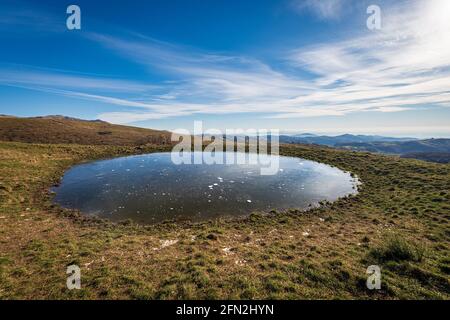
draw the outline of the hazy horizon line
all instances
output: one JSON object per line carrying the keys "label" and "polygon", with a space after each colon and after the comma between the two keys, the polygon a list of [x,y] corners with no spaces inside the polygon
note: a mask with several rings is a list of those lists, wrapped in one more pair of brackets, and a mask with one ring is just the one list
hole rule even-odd
{"label": "hazy horizon line", "polygon": [[[369,128],[364,128],[348,130],[341,128],[334,128],[316,129],[312,128],[298,129],[292,129],[270,128],[279,130],[279,135],[290,135],[311,134],[319,136],[329,136],[333,137],[346,134],[353,135],[376,136],[402,138],[425,139],[450,139],[450,134],[450,128],[445,127],[441,128],[449,130],[447,133],[438,133],[437,131],[428,133],[424,132],[419,132],[409,131],[414,127],[401,127],[396,129],[403,129],[407,128],[408,131],[401,132],[389,131],[394,128],[387,127],[383,129],[382,127],[367,129]],[[85,121],[100,121],[115,125],[120,125],[141,128],[173,132],[180,128],[169,128],[141,125],[134,123],[123,125],[125,124],[117,124],[99,119],[90,118],[92,119],[69,116],[58,114],[53,114],[29,116],[25,116],[6,114],[0,114],[0,117],[29,118],[61,117]],[[245,130],[250,129],[263,129],[261,128],[250,127],[248,128],[239,128]],[[232,129],[238,129],[238,128],[221,128],[221,130]],[[430,129],[431,127],[425,127]]]}

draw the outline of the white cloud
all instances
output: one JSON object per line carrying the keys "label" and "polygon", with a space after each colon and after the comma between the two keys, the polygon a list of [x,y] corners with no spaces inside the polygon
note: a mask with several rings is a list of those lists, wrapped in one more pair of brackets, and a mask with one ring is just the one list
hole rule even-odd
{"label": "white cloud", "polygon": [[[383,29],[379,32],[364,31],[364,35],[333,43],[318,44],[313,47],[293,50],[288,56],[288,61],[300,71],[307,71],[315,75],[313,80],[290,76],[252,59],[199,54],[194,51],[173,47],[163,49],[158,43],[157,50],[152,42],[145,44],[109,38],[106,44],[102,38],[98,41],[151,68],[160,68],[183,79],[184,81],[171,86],[170,92],[175,98],[165,104],[167,108],[185,113],[235,113],[244,112],[265,113],[274,118],[339,116],[354,112],[372,111],[385,112],[399,112],[427,105],[450,106],[450,21],[443,12],[450,12],[450,2],[443,0],[409,2],[409,7],[391,7],[383,17]],[[150,112],[149,117],[155,116]]]}
{"label": "white cloud", "polygon": [[313,13],[322,19],[336,19],[340,17],[343,13],[345,7],[349,5],[350,1],[348,0],[296,0],[292,2],[295,9],[301,12],[305,11],[309,11]]}
{"label": "white cloud", "polygon": [[[23,72],[0,72],[0,83],[27,87],[81,99],[85,99],[118,106],[126,111],[100,114],[101,119],[117,123],[126,123],[145,120],[197,114],[225,114],[250,112],[265,117],[278,118],[340,116],[356,112],[398,112],[431,105],[450,107],[450,20],[448,16],[450,5],[449,0],[428,0],[424,1],[411,1],[387,8],[383,7],[383,30],[374,32],[366,30],[357,36],[349,36],[347,40],[317,44],[311,47],[295,49],[276,57],[290,64],[288,72],[273,68],[255,59],[244,57],[202,52],[189,47],[177,46],[141,36],[136,36],[126,39],[96,34],[89,34],[90,39],[127,58],[145,67],[152,73],[159,73],[170,79],[155,86],[150,83],[94,76],[30,70]],[[305,71],[314,77],[304,77]]]}
{"label": "white cloud", "polygon": [[7,34],[18,32],[25,30],[33,30],[37,36],[50,33],[61,32],[65,31],[65,24],[61,24],[61,18],[43,9],[41,5],[35,5],[28,2],[14,1],[2,1],[0,4],[0,30],[4,28]]}
{"label": "white cloud", "polygon": [[85,74],[80,74],[59,70],[44,70],[28,67],[8,66],[0,69],[0,84],[15,86],[36,86],[48,88],[84,89],[86,90],[126,92],[144,92],[159,88],[157,86],[144,84],[134,81],[89,75]]}
{"label": "white cloud", "polygon": [[337,110],[343,107],[354,111],[363,109],[390,112],[405,110],[412,106],[422,104],[439,104],[447,106],[450,104],[450,21],[447,16],[450,11],[450,2],[443,0],[428,0],[430,1],[409,2],[409,7],[392,7],[383,18],[384,28],[379,32],[331,44],[324,44],[305,49],[294,50],[289,58],[292,64],[301,69],[306,69],[315,74],[316,92],[297,100],[303,104],[315,103],[321,106],[334,104]]}

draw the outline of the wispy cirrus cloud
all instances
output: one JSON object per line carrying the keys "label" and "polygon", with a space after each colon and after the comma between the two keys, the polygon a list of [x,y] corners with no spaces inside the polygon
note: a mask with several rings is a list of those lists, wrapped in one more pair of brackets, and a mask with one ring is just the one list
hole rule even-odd
{"label": "wispy cirrus cloud", "polygon": [[410,2],[410,7],[394,7],[384,17],[384,29],[369,36],[358,37],[335,43],[321,44],[310,48],[293,50],[289,60],[295,67],[308,70],[316,75],[315,82],[319,88],[327,87],[325,90],[318,90],[301,102],[308,103],[315,102],[322,105],[332,103],[338,107],[343,106],[355,109],[359,106],[373,108],[378,111],[401,111],[415,105],[428,104],[448,105],[450,88],[450,24],[446,14],[450,11],[450,3],[442,0],[433,0],[425,2]]}
{"label": "wispy cirrus cloud", "polygon": [[[365,32],[363,36],[356,36],[337,42],[318,44],[311,47],[296,49],[282,57],[302,74],[305,70],[314,76],[308,79],[274,70],[268,65],[253,59],[204,54],[182,48],[157,46],[153,44],[110,38],[96,38],[99,42],[145,66],[164,70],[177,76],[182,80],[170,89],[175,99],[167,102],[167,108],[194,113],[228,113],[251,112],[262,114],[266,117],[278,118],[336,116],[365,111],[398,112],[426,106],[450,106],[450,25],[445,13],[450,11],[450,4],[444,0],[410,2],[407,9],[403,5],[389,8],[389,13],[383,16],[383,29],[378,32]],[[186,109],[192,99],[196,102]]]}
{"label": "wispy cirrus cloud", "polygon": [[106,92],[128,92],[132,93],[141,92],[145,92],[158,89],[157,85],[144,84],[136,81],[126,80],[94,75],[76,73],[64,70],[57,70],[37,68],[25,66],[11,65],[0,66],[0,84],[15,86],[36,86],[48,88],[79,90],[84,90]]}
{"label": "wispy cirrus cloud", "polygon": [[303,12],[307,11],[313,13],[321,19],[330,19],[334,20],[340,18],[344,11],[346,7],[350,6],[351,0],[295,0],[291,2],[294,9],[300,12]]}
{"label": "wispy cirrus cloud", "polygon": [[[383,29],[375,32],[364,30],[341,41],[327,42],[281,52],[273,59],[279,62],[276,68],[255,58],[202,51],[194,48],[166,43],[137,34],[121,37],[95,33],[87,34],[88,39],[106,48],[112,53],[120,56],[144,68],[149,74],[161,74],[166,80],[154,84],[145,80],[135,81],[90,75],[71,74],[66,72],[27,70],[0,70],[0,83],[25,87],[46,92],[118,106],[126,110],[99,114],[101,119],[117,123],[126,123],[154,119],[201,114],[227,114],[250,113],[263,117],[276,118],[343,116],[357,112],[395,112],[435,106],[450,107],[450,21],[447,15],[450,10],[450,2],[443,0],[411,1],[383,9]],[[322,8],[324,17],[338,4],[332,1]]]}
{"label": "wispy cirrus cloud", "polygon": [[3,0],[0,4],[0,30],[5,29],[7,32],[3,35],[8,35],[12,33],[20,32],[26,30],[33,30],[38,35],[57,32],[63,32],[65,29],[65,25],[61,23],[61,19],[57,16],[45,10],[39,5],[36,3],[31,3],[26,1],[14,0]]}

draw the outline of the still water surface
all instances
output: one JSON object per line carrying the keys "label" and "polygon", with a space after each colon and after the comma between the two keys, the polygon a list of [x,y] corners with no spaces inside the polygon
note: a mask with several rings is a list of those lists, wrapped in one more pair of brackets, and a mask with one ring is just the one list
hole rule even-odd
{"label": "still water surface", "polygon": [[357,181],[348,173],[324,164],[292,157],[279,156],[280,171],[275,175],[268,176],[260,175],[260,165],[223,165],[189,164],[175,165],[171,160],[170,153],[155,153],[151,154],[134,156],[97,161],[76,166],[67,171],[58,187],[53,189],[56,193],[55,202],[66,208],[77,209],[86,214],[117,221],[131,219],[136,222],[149,224],[174,219],[183,219],[198,221],[223,217],[243,216],[255,211],[267,211],[273,209],[286,209],[293,208],[304,209],[323,200],[333,201],[348,194],[355,193]]}

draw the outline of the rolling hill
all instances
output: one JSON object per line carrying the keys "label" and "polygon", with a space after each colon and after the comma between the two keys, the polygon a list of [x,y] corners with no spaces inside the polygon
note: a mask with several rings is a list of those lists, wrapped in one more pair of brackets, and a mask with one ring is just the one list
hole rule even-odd
{"label": "rolling hill", "polygon": [[387,153],[398,154],[403,154],[415,152],[450,152],[450,139],[425,139],[427,140],[407,141],[403,142],[399,141],[393,142],[384,142],[380,141],[363,143],[340,143],[335,145],[336,147],[340,147],[354,150]]}
{"label": "rolling hill", "polygon": [[320,145],[324,145],[332,147],[336,146],[340,144],[357,143],[384,142],[398,142],[413,141],[417,139],[411,138],[402,138],[390,137],[371,135],[358,135],[346,134],[335,136],[317,135],[306,133],[307,134],[287,135],[279,135],[280,142],[285,143],[315,144]]}
{"label": "rolling hill", "polygon": [[[58,115],[27,118],[23,118],[5,115],[0,115],[0,141],[59,144],[70,143],[85,145],[111,145],[136,146],[148,144],[170,144],[171,132],[136,127],[111,124],[100,120],[84,120]],[[380,136],[346,134],[337,136],[316,135],[308,133],[293,135],[279,135],[279,143],[296,144],[313,144],[355,151],[362,151],[400,155],[405,158],[412,158],[441,163],[450,163],[450,139],[434,139],[420,140],[412,138],[400,138]]]}
{"label": "rolling hill", "polygon": [[6,141],[59,144],[62,143],[73,143],[85,145],[120,145],[129,146],[149,144],[163,144],[170,143],[170,132],[128,126],[116,125],[99,120],[90,121],[61,116],[51,116],[27,118],[22,118],[2,115],[0,118],[0,141]]}
{"label": "rolling hill", "polygon": [[301,134],[299,135],[280,135],[280,142],[292,144],[313,144],[355,151],[361,151],[399,155],[403,158],[410,158],[439,163],[450,163],[450,139],[430,139],[420,140],[412,138],[400,138],[380,136],[360,135],[355,135],[347,134],[336,136],[320,136],[309,134]]}
{"label": "rolling hill", "polygon": [[419,152],[416,152],[412,153],[408,153],[400,156],[403,158],[409,158],[432,162],[445,164],[446,163],[450,163],[450,153],[430,152],[432,153]]}
{"label": "rolling hill", "polygon": [[380,141],[376,142],[356,143],[348,143],[336,144],[335,147],[357,151],[364,151],[391,154],[397,154],[404,158],[411,158],[440,163],[450,163],[450,139],[425,139],[427,140],[406,141],[384,142]]}

